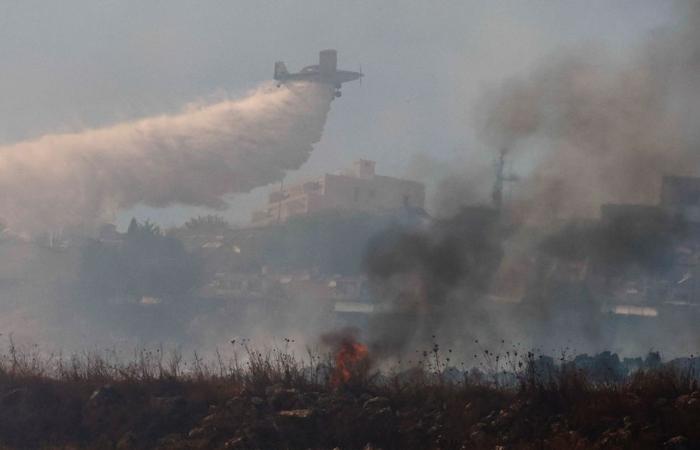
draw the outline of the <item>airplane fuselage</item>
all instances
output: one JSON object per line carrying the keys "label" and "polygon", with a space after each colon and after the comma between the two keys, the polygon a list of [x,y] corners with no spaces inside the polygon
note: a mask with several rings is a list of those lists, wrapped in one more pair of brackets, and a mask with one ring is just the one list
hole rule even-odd
{"label": "airplane fuselage", "polygon": [[313,72],[306,72],[292,73],[275,77],[276,80],[281,82],[292,81],[307,81],[328,84],[338,88],[344,83],[356,80],[364,76],[360,73],[351,71],[340,70],[330,74],[323,74],[317,71]]}

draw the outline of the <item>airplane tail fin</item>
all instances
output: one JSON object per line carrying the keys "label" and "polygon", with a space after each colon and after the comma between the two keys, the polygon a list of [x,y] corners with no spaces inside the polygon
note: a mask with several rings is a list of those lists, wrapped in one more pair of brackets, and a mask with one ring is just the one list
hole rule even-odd
{"label": "airplane tail fin", "polygon": [[275,62],[274,69],[274,78],[275,80],[279,80],[289,73],[284,62],[278,61],[279,62]]}
{"label": "airplane tail fin", "polygon": [[319,56],[319,66],[320,72],[324,75],[331,75],[335,73],[337,69],[337,51],[332,49],[329,49],[320,51]]}

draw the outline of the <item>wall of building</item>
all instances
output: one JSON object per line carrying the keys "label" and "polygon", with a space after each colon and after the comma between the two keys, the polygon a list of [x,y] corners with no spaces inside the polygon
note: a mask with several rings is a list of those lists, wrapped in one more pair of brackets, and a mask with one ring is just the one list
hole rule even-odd
{"label": "wall of building", "polygon": [[252,222],[259,225],[286,220],[290,217],[307,214],[327,209],[375,212],[398,210],[404,207],[423,208],[425,201],[425,186],[418,182],[375,174],[373,161],[359,160],[349,169],[337,174],[327,174],[317,179],[290,186],[271,194],[266,208],[255,212]]}
{"label": "wall of building", "polygon": [[676,215],[683,217],[686,221],[694,223],[700,223],[700,178],[694,177],[666,176],[663,180],[661,196],[661,206],[666,210]]}
{"label": "wall of building", "polygon": [[326,180],[324,194],[324,200],[327,206],[342,209],[350,209],[367,211],[395,210],[404,207],[411,207],[420,208],[424,207],[425,196],[424,187],[421,183],[384,176],[375,176],[369,179],[363,179],[339,175],[326,175]]}

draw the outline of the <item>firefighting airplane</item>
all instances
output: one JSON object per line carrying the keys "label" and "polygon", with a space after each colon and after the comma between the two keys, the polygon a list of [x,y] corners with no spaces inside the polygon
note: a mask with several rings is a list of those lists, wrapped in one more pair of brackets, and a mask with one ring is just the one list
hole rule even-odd
{"label": "firefighting airplane", "polygon": [[335,97],[341,97],[340,89],[342,84],[348,82],[363,78],[362,72],[357,72],[342,70],[337,70],[337,51],[332,49],[319,51],[319,64],[305,67],[300,72],[292,73],[288,72],[284,63],[280,61],[276,62],[274,68],[274,78],[278,83],[278,88],[283,83],[290,81],[307,81],[326,84],[333,86],[335,90]]}

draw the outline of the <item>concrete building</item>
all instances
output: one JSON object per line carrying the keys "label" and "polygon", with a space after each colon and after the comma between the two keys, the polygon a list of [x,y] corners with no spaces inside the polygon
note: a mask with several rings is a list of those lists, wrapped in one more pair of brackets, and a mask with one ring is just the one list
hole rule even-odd
{"label": "concrete building", "polygon": [[267,205],[263,209],[253,212],[252,223],[256,225],[264,225],[277,222],[283,222],[292,217],[329,209],[356,211],[375,212],[398,210],[404,207],[423,208],[425,200],[425,186],[421,183],[414,181],[375,174],[375,161],[358,160],[348,169],[335,174],[326,174],[318,178],[282,188],[270,194]]}
{"label": "concrete building", "polygon": [[663,180],[661,196],[661,207],[675,214],[679,215],[688,222],[696,223],[700,222],[700,178],[696,177],[666,176]]}

